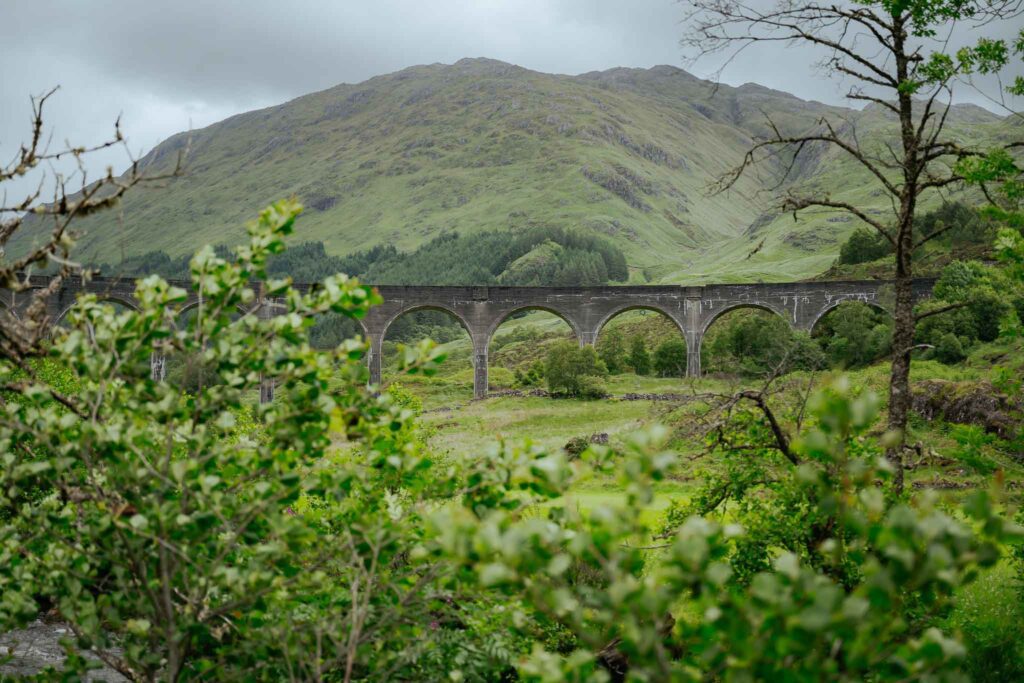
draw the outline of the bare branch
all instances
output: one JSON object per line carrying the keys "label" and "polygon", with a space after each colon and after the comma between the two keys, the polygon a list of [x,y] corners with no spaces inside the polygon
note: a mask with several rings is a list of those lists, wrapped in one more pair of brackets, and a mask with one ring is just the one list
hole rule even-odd
{"label": "bare branch", "polygon": [[966,302],[960,302],[941,307],[940,308],[931,310],[915,315],[915,321],[919,321],[936,315],[944,314],[944,313],[966,307],[969,304]]}
{"label": "bare branch", "polygon": [[783,207],[785,211],[791,211],[795,214],[803,209],[815,206],[840,209],[852,214],[871,226],[895,246],[896,240],[884,224],[868,215],[862,210],[846,202],[832,200],[828,198],[817,199],[807,197],[789,196],[784,200]]}
{"label": "bare branch", "polygon": [[[8,261],[0,261],[0,294],[7,292],[3,299],[8,302],[18,300],[17,294],[24,295],[17,305],[18,313],[7,310],[0,312],[0,356],[17,362],[44,352],[45,338],[48,333],[47,300],[58,292],[64,279],[73,274],[88,276],[70,257],[70,250],[77,237],[72,228],[73,223],[82,218],[115,206],[128,191],[139,185],[158,185],[181,175],[188,146],[179,153],[175,164],[169,171],[157,174],[144,173],[128,148],[118,120],[111,138],[96,145],[76,147],[69,144],[56,151],[50,151],[45,143],[44,107],[56,88],[32,100],[32,120],[29,141],[23,145],[10,163],[0,169],[0,183],[27,175],[43,163],[71,157],[77,165],[82,186],[75,194],[67,191],[67,178],[55,173],[52,202],[45,204],[37,204],[45,185],[45,175],[35,189],[19,202],[0,207],[0,216],[15,214],[0,220],[0,248],[4,247],[28,222],[49,221],[52,226],[41,244],[28,247],[24,253]],[[88,183],[84,162],[86,155],[120,145],[131,162],[128,171],[117,177],[109,167],[103,177]],[[43,286],[34,285],[31,279],[32,269],[58,265],[56,275]]]}

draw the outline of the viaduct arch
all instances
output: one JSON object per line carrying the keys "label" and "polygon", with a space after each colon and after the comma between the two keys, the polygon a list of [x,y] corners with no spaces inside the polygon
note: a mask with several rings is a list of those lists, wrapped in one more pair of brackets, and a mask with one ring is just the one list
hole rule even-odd
{"label": "viaduct arch", "polygon": [[[401,315],[417,310],[441,310],[454,316],[467,331],[473,344],[474,397],[486,397],[488,385],[488,349],[491,338],[502,321],[523,310],[538,309],[550,312],[567,321],[580,345],[594,345],[601,328],[614,316],[630,309],[650,309],[664,314],[681,329],[687,345],[687,376],[700,376],[700,345],[712,321],[729,310],[745,307],[763,308],[784,318],[793,329],[809,332],[825,313],[845,301],[858,301],[890,312],[886,296],[892,281],[874,280],[866,281],[823,281],[745,284],[572,287],[445,286],[378,286],[384,301],[359,321],[369,344],[368,364],[371,384],[381,383],[382,344],[389,325]],[[85,281],[71,277],[46,301],[51,321],[55,323],[81,293],[90,293],[137,308],[134,280],[95,278]],[[913,288],[915,302],[930,297],[935,279],[916,279]],[[15,312],[31,301],[31,294],[9,294],[0,303]],[[153,359],[154,378],[163,378],[163,359]],[[273,399],[273,386],[261,386],[261,402]],[[42,276],[31,278],[32,287],[44,288],[50,279]],[[272,316],[272,306],[253,306],[259,315]],[[182,310],[195,306],[199,299],[193,292]],[[174,285],[191,291],[190,282],[174,281]],[[311,285],[295,285],[304,290]]]}

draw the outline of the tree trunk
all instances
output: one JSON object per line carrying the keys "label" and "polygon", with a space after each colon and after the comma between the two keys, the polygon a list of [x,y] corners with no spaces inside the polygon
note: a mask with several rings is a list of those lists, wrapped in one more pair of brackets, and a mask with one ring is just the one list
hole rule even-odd
{"label": "tree trunk", "polygon": [[889,410],[888,430],[901,434],[898,442],[887,450],[886,454],[895,469],[894,482],[896,493],[902,493],[904,480],[902,450],[911,402],[909,379],[911,349],[914,340],[915,332],[912,291],[912,279],[910,275],[901,273],[902,268],[897,268],[897,275],[895,283],[895,320],[892,341],[892,362],[889,393]]}
{"label": "tree trunk", "polygon": [[[898,439],[885,453],[895,469],[894,488],[897,494],[902,493],[904,485],[903,448],[911,400],[909,381],[911,351],[915,334],[915,321],[913,309],[912,264],[914,241],[914,223],[920,170],[918,137],[915,130],[914,103],[909,90],[899,89],[898,102],[903,157],[902,162],[903,186],[901,190],[895,246],[895,300],[889,399],[889,431],[898,433]],[[909,59],[906,48],[907,33],[905,26],[906,17],[893,17],[893,48],[898,83],[903,84],[909,82]]]}

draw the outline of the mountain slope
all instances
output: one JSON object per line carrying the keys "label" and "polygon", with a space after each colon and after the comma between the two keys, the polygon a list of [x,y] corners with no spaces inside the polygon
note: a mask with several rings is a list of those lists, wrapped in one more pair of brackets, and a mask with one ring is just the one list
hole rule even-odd
{"label": "mountain slope", "polygon": [[[574,228],[608,237],[626,253],[634,282],[705,282],[809,277],[826,269],[855,223],[837,214],[811,213],[799,221],[772,214],[772,189],[781,178],[782,162],[761,166],[725,195],[707,196],[708,182],[737,162],[755,137],[767,133],[767,115],[788,134],[812,129],[823,116],[847,118],[868,136],[891,125],[880,114],[839,109],[754,85],[717,88],[677,68],[617,69],[574,76],[542,74],[493,60],[467,59],[452,65],[421,66],[304,96],[281,105],[239,115],[192,133],[172,136],[142,160],[153,171],[168,166],[178,151],[189,145],[188,173],[167,188],[130,194],[118,219],[110,214],[88,221],[80,252],[89,261],[105,262],[158,249],[175,256],[205,243],[239,243],[244,237],[243,223],[267,202],[295,193],[308,208],[297,229],[297,240],[322,240],[330,253],[340,255],[386,243],[407,251],[447,231],[521,230],[539,224]],[[888,200],[871,194],[865,173],[830,150],[818,148],[788,181],[811,184],[884,211]],[[952,126],[967,139],[995,138],[1006,125],[984,110],[957,107]]]}

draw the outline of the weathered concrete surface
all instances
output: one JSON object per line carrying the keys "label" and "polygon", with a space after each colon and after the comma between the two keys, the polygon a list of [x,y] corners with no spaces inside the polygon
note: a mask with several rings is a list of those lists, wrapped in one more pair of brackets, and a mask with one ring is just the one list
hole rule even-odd
{"label": "weathered concrete surface", "polygon": [[[700,351],[703,337],[714,320],[728,311],[743,307],[760,308],[778,314],[795,329],[809,332],[825,313],[844,301],[859,301],[889,312],[892,284],[884,280],[862,281],[829,281],[688,286],[560,287],[516,287],[378,286],[385,303],[372,309],[361,323],[370,345],[369,363],[371,383],[380,383],[382,345],[390,324],[403,314],[419,310],[441,310],[453,315],[465,328],[473,343],[474,393],[478,398],[487,395],[488,345],[498,326],[516,312],[537,309],[551,312],[567,322],[581,345],[595,344],[601,328],[615,315],[632,309],[647,309],[663,313],[677,325],[688,347],[687,376],[700,376]],[[51,320],[57,324],[82,291],[137,309],[133,280],[95,278],[89,281],[68,280],[48,303]],[[930,296],[934,279],[915,280],[914,293],[916,301]],[[261,388],[261,402],[273,399],[273,386],[269,382]],[[163,362],[158,358],[153,361],[154,378],[163,378]],[[27,300],[23,297],[0,302],[15,310]],[[257,315],[271,315],[270,306],[256,304]],[[197,305],[199,299],[193,294],[186,307]],[[172,282],[190,291],[189,282]],[[37,278],[38,286],[45,286],[48,278]]]}

